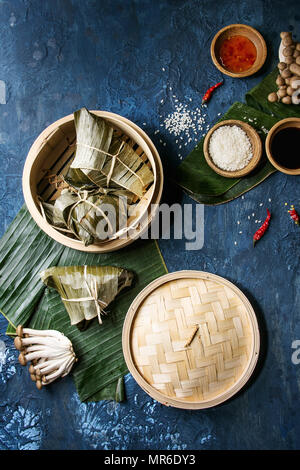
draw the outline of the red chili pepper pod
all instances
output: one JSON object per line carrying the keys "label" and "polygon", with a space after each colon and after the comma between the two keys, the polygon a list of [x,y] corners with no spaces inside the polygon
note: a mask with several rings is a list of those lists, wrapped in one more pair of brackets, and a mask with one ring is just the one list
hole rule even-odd
{"label": "red chili pepper pod", "polygon": [[291,207],[289,211],[288,211],[292,219],[294,220],[295,224],[300,225],[300,220],[299,215],[295,209],[293,205],[291,205]]}
{"label": "red chili pepper pod", "polygon": [[222,81],[214,85],[207,90],[202,99],[202,105],[208,101],[209,101],[210,98],[212,94],[215,89],[223,84],[223,79]]}
{"label": "red chili pepper pod", "polygon": [[255,244],[265,233],[268,228],[270,219],[271,219],[271,214],[268,208],[267,210],[267,216],[264,222],[261,227],[257,230],[253,237],[253,246],[255,246]]}

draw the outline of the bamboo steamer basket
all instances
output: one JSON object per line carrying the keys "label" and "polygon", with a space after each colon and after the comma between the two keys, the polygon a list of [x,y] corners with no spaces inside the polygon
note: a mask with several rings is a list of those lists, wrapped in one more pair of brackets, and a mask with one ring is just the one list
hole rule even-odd
{"label": "bamboo steamer basket", "polygon": [[127,223],[127,229],[117,233],[114,237],[99,243],[86,246],[79,240],[70,237],[57,230],[46,221],[41,213],[38,201],[38,195],[46,201],[55,200],[61,192],[52,186],[45,177],[46,173],[62,175],[66,174],[73,158],[76,135],[73,114],[66,116],[47,127],[38,137],[31,147],[25,162],[22,181],[24,198],[29,212],[39,227],[52,238],[65,246],[81,251],[97,253],[102,253],[115,251],[128,245],[141,236],[146,230],[155,216],[161,198],[163,186],[163,167],[158,153],[153,143],[146,133],[131,121],[119,115],[103,111],[91,111],[95,114],[107,120],[124,140],[131,144],[147,165],[153,169],[154,181],[147,189],[143,197],[138,203],[134,215],[130,216]]}
{"label": "bamboo steamer basket", "polygon": [[239,391],[249,379],[257,362],[260,344],[258,324],[253,308],[244,294],[233,284],[224,278],[205,272],[188,270],[170,273],[155,280],[142,290],[130,306],[125,319],[122,338],[124,356],[129,370],[136,381],[151,397],[165,405],[185,409],[203,409],[217,405],[227,400]]}

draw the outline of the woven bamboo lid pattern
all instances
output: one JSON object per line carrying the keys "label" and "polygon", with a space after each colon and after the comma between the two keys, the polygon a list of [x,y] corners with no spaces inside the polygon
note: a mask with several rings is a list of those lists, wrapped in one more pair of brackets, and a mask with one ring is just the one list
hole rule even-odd
{"label": "woven bamboo lid pattern", "polygon": [[125,320],[123,332],[123,347],[125,359],[131,373],[144,390],[157,400],[168,405],[193,409],[210,407],[222,402],[237,392],[249,378],[257,361],[259,349],[259,333],[255,314],[248,300],[238,288],[225,279],[212,274],[196,271],[182,271],[168,274],[154,281],[140,293],[131,306]]}

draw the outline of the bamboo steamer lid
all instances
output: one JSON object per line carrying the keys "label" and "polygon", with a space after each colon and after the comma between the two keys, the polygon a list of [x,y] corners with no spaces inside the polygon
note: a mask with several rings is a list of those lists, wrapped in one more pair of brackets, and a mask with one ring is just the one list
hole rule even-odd
{"label": "bamboo steamer lid", "polygon": [[199,409],[212,407],[225,401],[238,392],[251,376],[257,362],[259,351],[259,333],[257,321],[253,308],[247,298],[234,284],[219,276],[201,271],[179,271],[160,277],[147,286],[134,300],[127,313],[124,324],[122,341],[124,356],[129,370],[139,385],[154,399],[166,405],[187,409]]}

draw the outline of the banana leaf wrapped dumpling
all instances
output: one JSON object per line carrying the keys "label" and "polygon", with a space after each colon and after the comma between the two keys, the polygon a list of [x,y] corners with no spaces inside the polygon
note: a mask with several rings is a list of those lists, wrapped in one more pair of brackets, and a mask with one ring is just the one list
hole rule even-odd
{"label": "banana leaf wrapped dumpling", "polygon": [[49,222],[55,227],[61,230],[69,232],[84,243],[85,246],[105,240],[115,235],[119,230],[126,229],[126,225],[128,216],[128,206],[132,203],[134,195],[127,190],[109,188],[109,189],[102,188],[95,191],[71,191],[65,188],[54,202],[52,212],[49,203],[43,203],[44,208]]}
{"label": "banana leaf wrapped dumpling", "polygon": [[97,317],[100,324],[102,323],[101,315],[104,314],[107,307],[112,302],[122,289],[131,286],[134,274],[130,271],[119,267],[107,266],[67,266],[65,267],[51,267],[41,272],[40,276],[42,280],[48,287],[56,289],[59,294],[69,315],[72,325],[76,325],[79,329],[83,329],[90,320]]}
{"label": "banana leaf wrapped dumpling", "polygon": [[154,176],[152,171],[130,145],[113,135],[113,129],[107,121],[98,116],[89,112],[85,107],[73,113],[76,130],[76,150],[74,159],[69,170],[79,170],[97,186],[102,187],[104,178],[107,180],[105,186],[115,185],[128,190],[141,199],[147,186],[154,181]]}

